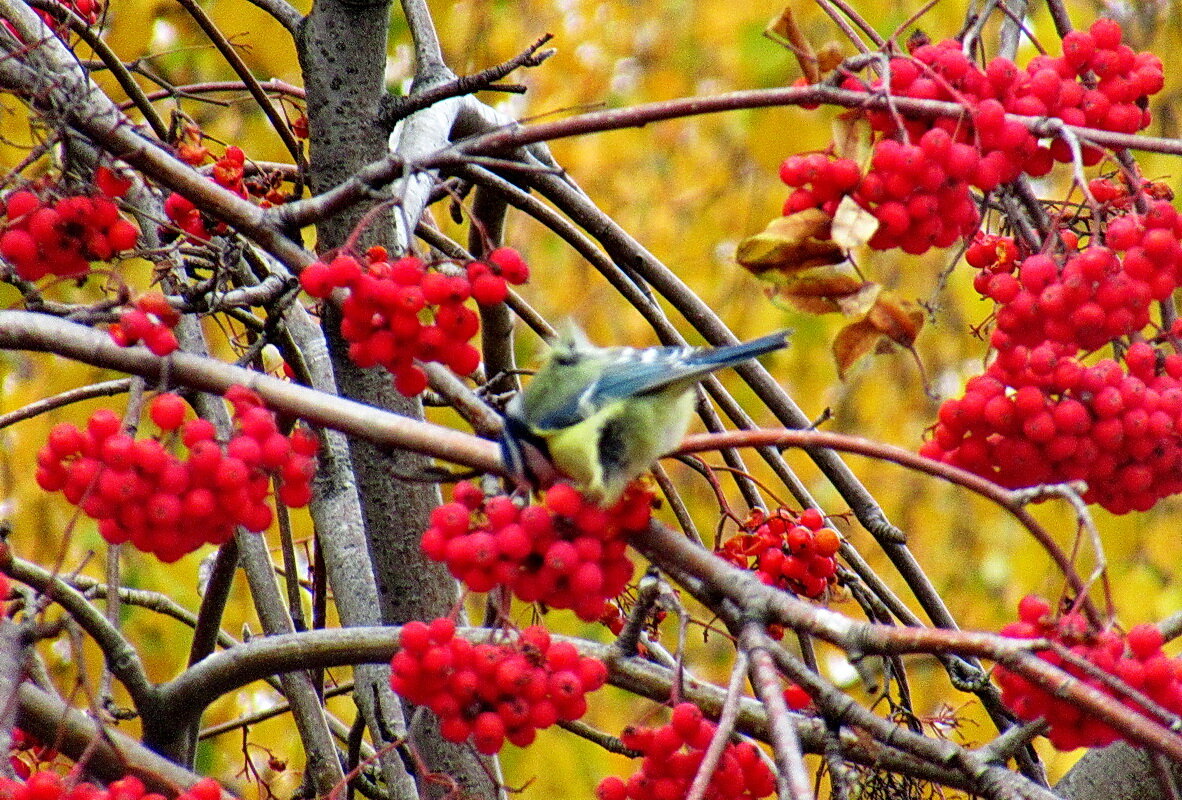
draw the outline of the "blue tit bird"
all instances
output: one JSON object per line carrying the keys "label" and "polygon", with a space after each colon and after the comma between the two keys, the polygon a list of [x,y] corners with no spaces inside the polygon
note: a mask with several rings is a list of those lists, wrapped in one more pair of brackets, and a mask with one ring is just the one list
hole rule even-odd
{"label": "blue tit bird", "polygon": [[787,346],[789,331],[782,331],[737,345],[714,348],[672,347],[667,346],[638,349],[623,347],[601,348],[590,343],[581,331],[572,325],[553,346],[545,362],[525,389],[508,403],[501,443],[503,461],[522,483],[544,486],[563,476],[587,496],[604,507],[613,504],[631,481],[647,470],[656,459],[677,447],[687,431],[694,410],[694,385],[710,373]]}

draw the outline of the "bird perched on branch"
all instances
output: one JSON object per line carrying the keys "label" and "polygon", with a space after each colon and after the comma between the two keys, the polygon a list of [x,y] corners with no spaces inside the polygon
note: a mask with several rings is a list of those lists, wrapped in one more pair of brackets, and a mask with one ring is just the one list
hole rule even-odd
{"label": "bird perched on branch", "polygon": [[630,348],[624,347],[601,348],[591,344],[581,330],[571,324],[555,344],[530,384],[509,402],[501,441],[503,461],[520,481],[534,486],[547,484],[562,476],[572,481],[579,490],[603,506],[612,505],[627,485],[662,455],[675,448],[685,435],[694,409],[694,385],[712,372],[787,346],[789,332],[783,331],[740,344],[715,348],[671,347]]}

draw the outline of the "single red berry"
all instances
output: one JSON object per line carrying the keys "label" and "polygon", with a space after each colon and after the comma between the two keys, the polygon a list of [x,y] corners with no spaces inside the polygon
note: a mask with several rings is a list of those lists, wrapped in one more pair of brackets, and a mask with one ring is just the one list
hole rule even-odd
{"label": "single red berry", "polygon": [[487,260],[498,268],[501,274],[510,284],[519,285],[526,282],[529,277],[529,269],[519,252],[509,247],[498,247],[490,253]]}
{"label": "single red berry", "polygon": [[24,230],[16,229],[10,229],[0,236],[0,254],[7,260],[18,266],[30,263],[36,260],[39,255],[37,243],[31,234]]}
{"label": "single red berry", "polygon": [[331,294],[333,288],[332,275],[328,265],[320,261],[316,261],[305,268],[300,274],[301,287],[311,296],[317,298],[324,298]]}
{"label": "single red berry", "polygon": [[154,397],[149,406],[149,414],[154,423],[163,431],[174,431],[182,424],[186,405],[183,399],[178,395],[170,393],[164,393]]}
{"label": "single red berry", "polygon": [[1156,625],[1148,624],[1141,624],[1134,627],[1127,633],[1126,640],[1130,649],[1135,657],[1144,661],[1160,652],[1161,647],[1164,642],[1164,637],[1161,631]]}

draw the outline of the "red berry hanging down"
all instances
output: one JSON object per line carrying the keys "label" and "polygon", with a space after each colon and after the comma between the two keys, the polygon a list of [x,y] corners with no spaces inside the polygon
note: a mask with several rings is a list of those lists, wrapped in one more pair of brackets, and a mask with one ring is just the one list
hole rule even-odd
{"label": "red berry hanging down", "polygon": [[[968,113],[953,118],[905,119],[883,109],[867,113],[871,127],[879,136],[865,171],[855,161],[816,154],[789,157],[780,167],[781,180],[795,190],[784,204],[784,215],[818,207],[832,216],[842,198],[849,196],[878,219],[879,229],[869,243],[875,249],[899,248],[916,255],[934,247],[945,248],[976,230],[980,216],[968,188],[987,192],[1024,174],[1037,177],[1049,173],[1055,161],[1071,162],[1071,148],[1060,137],[1043,144],[1018,120],[1007,119],[1007,114],[1057,118],[1068,124],[1132,134],[1149,126],[1147,98],[1163,89],[1164,73],[1160,58],[1148,52],[1136,53],[1122,43],[1119,24],[1102,18],[1088,31],[1076,31],[1064,37],[1062,57],[1037,56],[1022,70],[1006,58],[993,58],[983,69],[964,55],[962,43],[953,39],[917,47],[910,55],[890,59],[888,78],[866,83],[854,76],[847,78],[842,87],[854,91],[889,91],[893,97],[958,102]],[[1084,166],[1097,163],[1104,155],[1100,148],[1085,146],[1081,149]]]}
{"label": "red berry hanging down", "polygon": [[823,516],[814,509],[806,509],[797,516],[783,508],[769,515],[755,511],[742,532],[726,541],[719,553],[724,559],[745,569],[752,569],[762,582],[813,599],[820,599],[836,580],[836,555],[841,543],[840,535],[833,529],[825,526]]}
{"label": "red berry hanging down", "polygon": [[[1014,240],[983,235],[965,252],[969,264],[979,270],[974,286],[997,303],[991,341],[998,354],[983,375],[970,379],[962,397],[945,401],[923,454],[969,470],[1012,488],[1083,479],[1089,486],[1084,498],[1117,513],[1149,509],[1160,499],[1182,491],[1182,357],[1154,341],[1135,341],[1150,325],[1153,302],[1170,296],[1182,282],[1182,217],[1167,201],[1154,201],[1145,214],[1130,213],[1107,220],[1102,240],[1080,249],[1075,234],[1062,233],[1063,251],[1023,255]],[[1123,358],[1084,359],[1087,354],[1114,341],[1122,346]]]}
{"label": "red berry hanging down", "polygon": [[150,293],[139,296],[130,307],[121,312],[118,322],[110,328],[109,333],[112,339],[121,346],[131,346],[142,342],[155,355],[163,357],[177,350],[180,346],[172,329],[180,322],[181,315],[177,310],[172,308],[164,296],[157,293]]}
{"label": "red berry hanging down", "polygon": [[[106,194],[65,196],[58,199],[44,199],[32,191],[20,190],[10,194],[4,199],[5,220],[0,238],[0,255],[14,266],[18,277],[33,282],[46,276],[75,277],[86,275],[92,261],[106,261],[135,247],[139,232],[132,223],[121,217],[113,195]],[[122,184],[108,181],[104,184],[109,191],[119,191]]]}
{"label": "red berry hanging down", "polygon": [[[104,787],[65,778],[50,770],[43,770],[32,774],[24,781],[15,780],[6,776],[0,776],[0,800],[164,800],[163,796],[154,792],[150,793],[140,779],[131,775],[112,781]],[[176,800],[221,800],[224,791],[213,778],[204,778],[176,796]]]}
{"label": "red berry hanging down", "polygon": [[505,585],[523,602],[539,602],[556,609],[572,609],[584,621],[594,621],[606,613],[606,601],[618,595],[632,577],[634,566],[625,553],[628,533],[648,527],[653,495],[633,485],[612,509],[603,509],[590,502],[567,484],[556,484],[547,491],[542,505],[521,508],[506,495],[487,497],[473,484],[463,483],[456,486],[454,501],[432,511],[430,528],[423,534],[421,546],[430,559],[444,562],[451,573],[473,591],[486,592],[498,585]]}
{"label": "red berry hanging down", "polygon": [[528,268],[516,250],[504,247],[494,250],[485,261],[468,262],[462,271],[443,271],[413,255],[390,261],[384,248],[376,247],[369,250],[365,264],[350,255],[339,255],[329,261],[318,261],[306,267],[299,277],[304,290],[313,297],[326,298],[339,288],[347,292],[341,304],[341,335],[349,344],[350,358],[360,367],[382,366],[393,375],[395,388],[407,397],[419,394],[427,387],[427,378],[417,362],[440,362],[459,375],[470,375],[480,365],[480,352],[468,342],[479,330],[479,315],[465,304],[470,297],[483,305],[501,302],[508,296],[508,284],[521,284],[528,279]]}
{"label": "red berry hanging down", "polygon": [[[643,756],[640,770],[625,781],[615,776],[602,780],[596,790],[597,800],[666,800],[686,797],[707,749],[718,727],[704,717],[701,710],[693,703],[682,703],[674,707],[670,723],[660,728],[627,728],[621,735],[621,742],[628,748],[639,751]],[[718,800],[756,800],[774,793],[776,786],[775,777],[754,744],[744,741],[727,743],[704,796]]]}
{"label": "red berry hanging down", "polygon": [[[1125,635],[1113,630],[1094,631],[1078,611],[1057,617],[1044,599],[1030,594],[1019,603],[1019,620],[1002,628],[1001,635],[1022,639],[1046,639],[1064,646],[1093,670],[1113,676],[1175,714],[1182,713],[1182,660],[1168,657],[1161,652],[1164,636],[1156,626],[1148,624],[1137,625]],[[1046,736],[1057,749],[1066,751],[1081,747],[1103,747],[1122,738],[1115,729],[1054,692],[1033,684],[1000,664],[993,673],[1002,689],[1002,700],[1023,720],[1046,719],[1050,726]],[[1141,710],[1137,702],[1055,652],[1047,650],[1035,654],[1095,689],[1121,700],[1132,709]]]}
{"label": "red berry hanging down", "polygon": [[[234,407],[235,434],[224,447],[215,440],[215,426],[203,419],[184,421],[185,401],[173,394],[160,394],[151,401],[148,414],[163,434],[158,438],[135,439],[121,431],[120,417],[103,408],[93,413],[84,432],[65,422],[54,427],[45,446],[38,453],[37,483],[45,491],[58,492],[99,524],[99,533],[111,544],[127,542],[170,563],[206,543],[220,545],[228,540],[238,525],[250,531],[264,531],[271,523],[274,515],[267,501],[273,476],[279,478],[278,498],[290,507],[302,507],[311,500],[317,440],[301,428],[286,436],[279,431],[273,415],[255,393],[241,386],[229,388],[226,395]],[[167,445],[179,440],[176,448],[188,450],[184,458],[173,454]]]}
{"label": "red berry hanging down", "polygon": [[538,730],[583,717],[587,708],[585,694],[601,687],[607,681],[607,667],[600,661],[580,655],[574,645],[567,642],[552,642],[549,633],[539,625],[524,629],[514,641],[474,644],[457,635],[454,621],[440,617],[428,623],[413,621],[403,626],[400,638],[401,649],[391,661],[391,685],[394,691],[415,704],[427,706],[439,719],[441,735],[448,741],[461,742],[470,738],[477,751],[490,755],[499,751],[506,740],[522,748],[532,743]]}

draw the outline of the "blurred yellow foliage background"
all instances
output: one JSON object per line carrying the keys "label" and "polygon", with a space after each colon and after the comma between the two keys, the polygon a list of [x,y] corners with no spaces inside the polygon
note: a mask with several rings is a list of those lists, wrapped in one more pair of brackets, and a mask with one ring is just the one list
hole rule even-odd
{"label": "blurred yellow foliage background", "polygon": [[[685,280],[745,338],[787,325],[796,329],[791,349],[768,362],[810,418],[832,409],[826,428],[916,449],[935,417],[939,396],[955,395],[982,366],[986,348],[970,331],[989,315],[962,263],[938,286],[954,253],[932,253],[920,259],[894,251],[864,256],[862,269],[904,297],[923,300],[933,311],[917,345],[927,383],[907,352],[874,357],[840,384],[828,348],[843,320],[788,314],[769,304],[759,283],[733,263],[734,246],[778,214],[786,192],[775,176],[779,161],[793,153],[827,147],[837,110],[766,109],[679,120],[552,143],[554,156],[607,212]],[[509,58],[547,31],[558,54],[539,68],[511,76],[530,88],[525,96],[483,95],[516,118],[548,118],[590,109],[791,83],[800,74],[791,53],[760,35],[781,5],[690,0],[461,0],[431,3],[447,59],[457,73],[469,73]],[[852,467],[908,538],[916,555],[964,627],[994,630],[1013,617],[1017,600],[1029,591],[1057,597],[1062,585],[1037,547],[1005,514],[968,494],[892,466],[855,458]],[[89,519],[75,518],[62,498],[41,493],[32,480],[35,453],[52,425],[64,419],[80,423],[100,404],[123,410],[124,398],[80,404],[0,429],[0,515],[12,522],[12,547],[22,557],[101,577],[104,546]],[[511,213],[505,241],[523,252],[534,270],[524,295],[550,319],[575,314],[601,343],[650,344],[654,337],[588,266],[537,223]],[[1148,513],[1116,518],[1096,510],[1122,625],[1159,619],[1182,608],[1177,578],[1179,501],[1172,498]],[[234,79],[231,72],[179,6],[162,0],[118,0],[109,8],[107,41],[125,62],[155,54],[146,63],[177,84]],[[628,774],[627,761],[553,729],[526,751],[506,748],[505,777],[525,798],[588,797],[603,774]],[[294,48],[283,29],[245,0],[220,0],[204,4],[259,78],[301,83]],[[60,359],[12,352],[0,355],[0,414],[73,387],[116,376]],[[282,160],[286,154],[244,93],[217,95],[227,107],[187,100],[157,104],[163,114],[180,107],[214,139],[241,146],[253,160]],[[125,625],[154,680],[166,680],[182,668],[190,639],[187,628],[150,612],[124,607]],[[964,725],[949,735],[981,743],[993,732],[978,708],[952,689],[933,659],[911,662],[915,710],[922,718],[955,707]],[[247,753],[278,796],[288,796],[298,784],[299,744],[286,717],[252,727]],[[130,586],[164,592],[189,609],[199,604],[197,569],[207,551],[165,567],[136,552],[124,551],[124,566]],[[1161,4],[1121,5],[1130,45],[1167,55],[1182,46],[1178,19]],[[655,720],[654,705],[609,688],[592,700],[588,722],[613,734],[631,722]],[[244,744],[239,732],[211,739],[202,747],[199,769],[225,780],[242,770]],[[32,138],[24,109],[5,97],[0,161],[7,170],[21,161]],[[691,628],[691,668],[701,676],[725,681],[732,650],[716,635],[703,644],[702,628]],[[392,19],[388,79],[391,89],[405,89],[411,76],[410,37],[396,9]],[[206,725],[229,720],[275,701],[269,690],[251,688],[224,699],[207,714]],[[962,3],[938,3],[919,24],[935,40],[956,34],[966,11]],[[669,468],[683,482],[704,531],[712,530],[718,512],[706,487],[677,464]],[[912,599],[864,530],[844,522],[838,525],[905,600]],[[915,11],[915,3],[867,3],[859,10],[886,36]],[[839,38],[839,32],[815,6],[800,2],[792,7],[815,47]],[[1154,103],[1154,134],[1177,135],[1176,77]],[[829,514],[847,509],[803,456],[789,457]],[[240,581],[223,627],[236,636],[259,629]],[[1077,528],[1066,508],[1053,502],[1037,512],[1068,548]],[[75,656],[58,643],[42,652],[65,692],[71,688]],[[1144,173],[1178,188],[1176,163],[1163,157],[1144,157]],[[575,625],[560,611],[547,620],[557,629],[605,640],[603,627]],[[1053,29],[1040,10],[1029,25],[1050,51],[1058,52]],[[1070,7],[1076,25],[1086,25],[1101,9],[1095,4],[1075,3]],[[269,770],[262,745],[291,766],[284,774]],[[1051,771],[1059,775],[1072,759],[1047,750]],[[151,274],[142,264],[127,282],[144,290]],[[52,291],[64,296],[89,296],[90,288],[61,285]],[[0,285],[0,305],[19,306],[16,291]],[[848,680],[845,664],[823,660],[832,677]],[[536,339],[522,338],[523,364],[538,352]],[[331,707],[351,722],[352,705],[337,699]],[[87,650],[91,690],[100,662]],[[265,795],[239,774],[239,785],[247,795]],[[1066,186],[1048,182],[1039,189],[1061,197]],[[672,647],[676,629],[671,621],[663,634]],[[1019,64],[1035,52],[1025,44]],[[839,610],[859,615],[851,602]]]}

